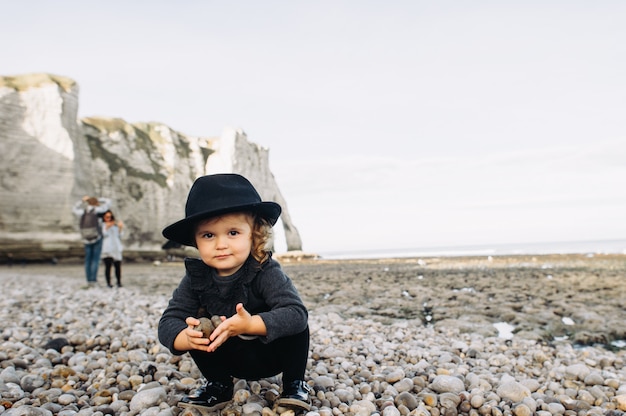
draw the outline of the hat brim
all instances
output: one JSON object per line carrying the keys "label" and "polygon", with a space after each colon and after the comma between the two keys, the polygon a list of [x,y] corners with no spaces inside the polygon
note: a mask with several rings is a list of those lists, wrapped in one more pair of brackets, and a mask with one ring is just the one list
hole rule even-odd
{"label": "hat brim", "polygon": [[257,203],[231,207],[224,209],[201,212],[178,221],[164,228],[162,232],[163,236],[169,240],[188,246],[195,246],[194,229],[198,221],[218,216],[229,213],[236,212],[248,211],[256,213],[266,220],[273,226],[277,222],[282,210],[279,204],[267,201]]}

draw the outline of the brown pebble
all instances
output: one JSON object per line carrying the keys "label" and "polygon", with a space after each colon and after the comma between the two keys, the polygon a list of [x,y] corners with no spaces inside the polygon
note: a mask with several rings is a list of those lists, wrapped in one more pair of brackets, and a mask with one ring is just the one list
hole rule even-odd
{"label": "brown pebble", "polygon": [[221,318],[218,316],[217,315],[213,315],[210,319],[212,324],[213,324],[214,328],[217,328],[222,322]]}
{"label": "brown pebble", "polygon": [[204,339],[205,338],[209,338],[215,327],[213,323],[210,319],[205,317],[200,317],[202,318],[199,318],[200,323],[198,325],[194,326],[194,330],[202,331]]}

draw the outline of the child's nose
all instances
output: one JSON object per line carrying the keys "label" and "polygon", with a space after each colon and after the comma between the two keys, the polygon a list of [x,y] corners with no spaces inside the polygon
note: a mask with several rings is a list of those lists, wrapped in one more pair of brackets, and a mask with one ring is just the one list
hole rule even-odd
{"label": "child's nose", "polygon": [[225,236],[217,236],[217,247],[221,248],[226,247],[227,247],[228,243],[227,245],[228,238]]}

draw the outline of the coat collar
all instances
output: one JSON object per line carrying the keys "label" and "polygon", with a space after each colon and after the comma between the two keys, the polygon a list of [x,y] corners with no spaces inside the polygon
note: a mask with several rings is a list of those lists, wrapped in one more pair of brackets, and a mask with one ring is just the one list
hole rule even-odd
{"label": "coat collar", "polygon": [[[213,277],[215,274],[215,270],[207,265],[200,258],[185,258],[185,268],[191,280],[192,289],[203,290],[213,285]],[[270,259],[263,264],[260,263],[250,255],[240,270],[235,273],[241,273],[241,283],[246,285],[250,284],[257,274],[267,264],[271,261],[271,254]]]}

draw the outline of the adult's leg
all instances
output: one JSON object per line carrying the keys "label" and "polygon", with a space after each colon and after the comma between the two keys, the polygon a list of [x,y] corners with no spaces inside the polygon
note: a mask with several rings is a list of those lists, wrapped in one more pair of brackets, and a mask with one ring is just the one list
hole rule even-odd
{"label": "adult's leg", "polygon": [[92,244],[92,250],[90,259],[88,275],[88,281],[95,282],[97,281],[97,276],[103,242],[101,239],[96,242]]}
{"label": "adult's leg", "polygon": [[84,263],[85,270],[85,274],[87,282],[91,282],[90,276],[92,259],[94,251],[94,244],[96,243],[92,243],[88,244],[84,244],[85,254],[85,265]]}
{"label": "adult's leg", "polygon": [[105,267],[105,277],[107,285],[107,286],[111,287],[111,267],[113,263],[114,262],[112,257],[104,257],[103,260]]}
{"label": "adult's leg", "polygon": [[119,287],[123,286],[121,284],[121,261],[114,261],[115,271],[116,278],[117,282],[117,286]]}

